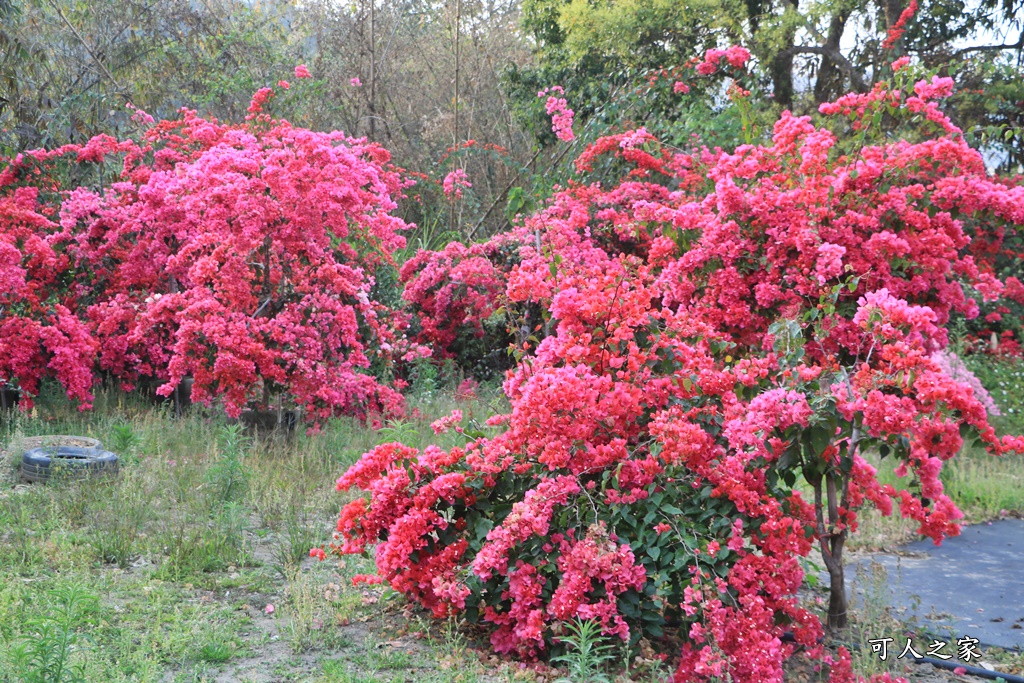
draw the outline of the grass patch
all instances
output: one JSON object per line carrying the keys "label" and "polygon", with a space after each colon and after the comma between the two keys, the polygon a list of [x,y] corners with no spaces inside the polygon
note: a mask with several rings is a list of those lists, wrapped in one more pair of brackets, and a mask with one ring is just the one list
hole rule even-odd
{"label": "grass patch", "polygon": [[[378,650],[376,644],[395,637],[383,634],[408,620],[397,611],[401,605],[352,586],[351,576],[373,570],[368,562],[358,557],[319,563],[309,557],[309,548],[329,542],[339,507],[348,499],[334,490],[335,479],[367,449],[396,435],[421,446],[438,441],[429,424],[456,407],[482,420],[494,410],[483,401],[458,401],[449,393],[433,389],[412,399],[420,417],[376,431],[353,419],[332,419],[319,434],[254,439],[221,416],[197,408],[177,419],[168,408],[119,391],[99,391],[94,412],[80,413],[53,391],[45,392],[32,414],[11,413],[0,417],[0,595],[0,683],[35,681],[167,681],[258,680],[270,670],[280,680],[372,680],[361,673],[364,663],[387,674],[378,680],[450,680],[432,664],[436,657]],[[60,433],[93,436],[121,456],[121,473],[115,477],[26,485],[18,480],[19,441],[28,436]],[[76,590],[84,597],[70,613],[63,597]],[[460,670],[481,668],[475,657],[466,654]],[[47,668],[52,661],[65,662],[59,678]]]}

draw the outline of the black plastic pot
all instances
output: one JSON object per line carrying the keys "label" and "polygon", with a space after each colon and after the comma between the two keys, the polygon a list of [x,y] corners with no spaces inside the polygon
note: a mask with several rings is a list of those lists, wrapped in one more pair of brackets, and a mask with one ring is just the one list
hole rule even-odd
{"label": "black plastic pot", "polygon": [[291,434],[294,430],[298,422],[298,412],[293,410],[245,410],[240,414],[239,421],[248,431],[265,434],[277,431]]}
{"label": "black plastic pot", "polygon": [[5,411],[15,408],[20,401],[21,394],[19,389],[8,387],[0,387],[0,410]]}
{"label": "black plastic pot", "polygon": [[113,453],[103,450],[98,440],[85,437],[69,436],[28,437],[22,444],[25,448],[21,460],[21,474],[24,479],[34,482],[44,482],[57,475],[75,479],[97,474],[115,474],[119,469],[118,457]]}
{"label": "black plastic pot", "polygon": [[163,380],[148,377],[140,378],[137,384],[137,390],[143,395],[158,404],[170,404],[174,407],[175,415],[180,416],[184,410],[191,406],[191,392],[194,379],[190,376],[185,376],[169,397],[156,394],[157,389],[165,383]]}

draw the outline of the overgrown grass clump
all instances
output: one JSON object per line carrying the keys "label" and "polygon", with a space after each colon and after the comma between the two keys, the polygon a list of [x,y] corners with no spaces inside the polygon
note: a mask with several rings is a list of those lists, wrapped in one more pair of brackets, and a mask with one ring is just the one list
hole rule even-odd
{"label": "overgrown grass clump", "polygon": [[[212,412],[197,408],[176,419],[171,409],[116,390],[99,392],[95,410],[82,414],[55,393],[44,396],[32,414],[9,413],[2,418],[0,485],[0,682],[151,681],[256,680],[257,672],[271,672],[281,680],[311,681],[384,680],[412,677],[441,681],[452,680],[457,671],[471,672],[460,680],[473,681],[480,664],[469,660],[449,671],[440,669],[433,660],[389,645],[389,661],[405,662],[391,674],[374,673],[381,643],[409,640],[409,620],[396,613],[405,606],[380,588],[353,588],[352,576],[373,570],[370,561],[361,558],[319,563],[309,557],[310,548],[328,543],[340,504],[348,501],[332,484],[367,449],[394,436],[423,445],[436,440],[429,423],[457,407],[482,419],[498,408],[484,399],[460,400],[435,376],[411,398],[419,417],[375,430],[354,419],[333,420],[314,436],[302,431],[256,435]],[[60,433],[93,436],[121,457],[119,476],[28,485],[18,479],[19,443],[26,436]]]}

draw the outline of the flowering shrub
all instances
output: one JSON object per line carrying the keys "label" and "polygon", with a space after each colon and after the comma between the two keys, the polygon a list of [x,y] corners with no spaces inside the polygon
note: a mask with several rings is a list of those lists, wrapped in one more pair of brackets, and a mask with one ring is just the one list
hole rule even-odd
{"label": "flowering shrub", "polygon": [[[94,365],[130,385],[141,376],[161,379],[160,393],[169,395],[186,374],[194,376],[192,400],[207,403],[218,397],[235,417],[249,401],[272,390],[285,392],[316,421],[337,413],[402,412],[402,396],[366,372],[372,360],[384,365],[429,354],[427,349],[402,341],[408,318],[370,299],[376,267],[406,242],[399,232],[407,226],[390,213],[403,184],[382,147],[336,133],[313,133],[272,119],[263,111],[275,92],[266,87],[254,95],[247,124],[231,126],[184,112],[179,120],[161,122],[147,132],[141,144],[98,138],[80,148],[66,147],[49,154],[97,163],[114,154],[124,166],[118,178],[102,192],[80,187],[54,199],[44,210],[35,209],[32,188],[16,188],[1,199],[20,211],[5,215],[18,226],[4,232],[3,243],[12,291],[34,309],[33,323],[27,327],[53,360],[25,345],[0,371],[33,394],[43,365],[48,363],[71,394],[86,402]],[[3,172],[1,187],[30,172],[28,159],[17,159]],[[70,279],[53,286],[62,266]],[[300,65],[295,77],[308,79],[308,71]]]}
{"label": "flowering shrub", "polygon": [[[606,154],[633,168],[617,186],[575,185],[556,193],[548,207],[525,222],[504,292],[510,306],[541,308],[551,328],[543,340],[520,340],[519,363],[504,382],[512,412],[490,419],[494,434],[464,432],[469,443],[447,451],[385,444],[364,455],[336,484],[370,493],[345,505],[338,520],[336,553],[375,552],[378,576],[440,616],[455,612],[492,625],[495,650],[531,657],[556,647],[564,620],[595,619],[606,635],[632,642],[673,628],[683,639],[675,680],[781,681],[783,661],[799,646],[820,657],[821,620],[795,601],[803,576],[799,559],[818,547],[832,578],[828,625],[842,628],[847,613],[841,551],[864,503],[891,515],[895,505],[935,541],[957,533],[960,513],[943,491],[939,470],[972,433],[994,454],[1024,449],[1024,438],[997,437],[976,394],[932,359],[948,342],[944,326],[951,314],[978,315],[977,295],[994,300],[1004,291],[985,251],[1024,220],[1021,190],[987,177],[979,154],[967,146],[933,101],[948,89],[942,79],[918,82],[913,96],[885,85],[822,108],[866,130],[883,107],[891,117],[924,113],[923,141],[871,144],[839,156],[835,134],[787,112],[777,123],[770,144],[685,154],[661,148],[645,130],[598,139],[576,162],[581,173]],[[903,489],[881,485],[862,453],[876,448],[910,484]],[[835,666],[835,680],[851,680],[847,659]],[[781,642],[784,629],[795,633],[797,645]],[[808,482],[813,498],[807,501],[796,485]]]}
{"label": "flowering shrub", "polygon": [[415,342],[431,347],[437,358],[454,358],[462,368],[472,368],[484,361],[487,353],[496,351],[504,355],[510,338],[504,333],[504,323],[494,326],[485,324],[499,309],[506,284],[507,273],[512,264],[511,258],[521,237],[503,234],[483,244],[467,246],[453,241],[440,251],[420,250],[400,267],[400,279],[404,284],[403,297],[414,320]]}
{"label": "flowering shrub", "polygon": [[978,401],[984,406],[988,414],[992,416],[1000,416],[1001,412],[992,397],[982,384],[978,377],[971,371],[957,355],[948,349],[932,353],[931,358],[945,375],[970,387]]}
{"label": "flowering shrub", "polygon": [[69,398],[77,401],[81,410],[91,406],[94,361],[99,345],[89,325],[75,314],[73,301],[68,298],[65,283],[75,275],[74,262],[54,239],[61,226],[56,223],[60,181],[68,176],[67,165],[92,165],[96,150],[112,146],[113,140],[102,138],[82,147],[71,146],[52,151],[37,150],[25,153],[10,161],[0,174],[0,384],[16,383],[22,392],[22,408],[31,409],[42,378],[54,378],[62,384]]}

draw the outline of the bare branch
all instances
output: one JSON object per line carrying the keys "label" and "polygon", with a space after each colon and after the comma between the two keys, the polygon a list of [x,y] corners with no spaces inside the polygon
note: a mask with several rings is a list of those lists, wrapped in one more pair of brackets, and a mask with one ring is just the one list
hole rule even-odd
{"label": "bare branch", "polygon": [[50,0],[50,5],[93,59],[95,63],[115,87],[121,95],[127,101],[131,101],[124,89],[95,53],[92,48],[71,22],[68,19],[54,0]]}

